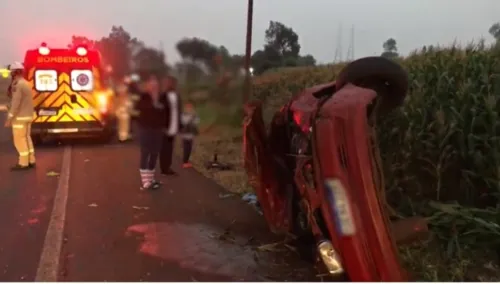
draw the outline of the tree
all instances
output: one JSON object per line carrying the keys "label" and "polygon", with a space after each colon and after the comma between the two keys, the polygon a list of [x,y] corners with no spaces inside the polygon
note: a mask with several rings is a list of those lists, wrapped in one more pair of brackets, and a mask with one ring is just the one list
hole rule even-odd
{"label": "tree", "polygon": [[384,42],[383,45],[384,52],[380,55],[383,57],[390,58],[395,58],[399,56],[397,48],[397,43],[395,39],[391,38],[390,38]]}
{"label": "tree", "polygon": [[112,71],[111,76],[113,80],[120,80],[125,76],[133,72],[137,72],[150,74],[154,74],[162,76],[168,73],[170,69],[166,62],[166,57],[164,52],[144,45],[141,41],[136,38],[131,36],[122,26],[112,26],[110,33],[106,36],[97,41],[81,35],[73,35],[70,43],[67,47],[74,47],[80,45],[85,45],[89,48],[95,48],[100,51],[104,65],[109,65]]}
{"label": "tree", "polygon": [[88,47],[89,48],[94,48],[96,43],[96,41],[94,40],[92,40],[85,36],[75,35],[73,35],[71,39],[71,43],[67,46],[69,47],[73,47],[81,45],[84,45]]}
{"label": "tree", "polygon": [[133,60],[136,71],[140,73],[153,74],[160,76],[164,76],[164,75],[168,74],[170,68],[169,67],[166,62],[166,57],[163,51],[154,48],[148,47],[142,47],[134,56]]}
{"label": "tree", "polygon": [[252,66],[254,69],[254,74],[258,75],[270,69],[271,69],[283,66],[284,61],[279,51],[274,48],[270,46],[266,45],[262,50],[258,50],[254,52],[251,58]]}
{"label": "tree", "polygon": [[122,26],[112,26],[111,30],[108,36],[102,38],[95,43],[96,48],[100,50],[104,63],[111,66],[113,71],[112,76],[114,79],[119,80],[130,73],[134,68],[134,55],[145,46],[136,38],[132,37]]}
{"label": "tree", "polygon": [[233,71],[233,72],[237,71],[243,67],[244,59],[244,55],[237,55],[239,54],[231,55],[231,54],[225,46],[220,46],[217,53],[221,60],[220,65],[227,71]]}
{"label": "tree", "polygon": [[489,29],[489,33],[494,37],[497,42],[500,42],[500,22],[496,22],[498,23],[494,23]]}
{"label": "tree", "polygon": [[252,65],[255,74],[261,74],[267,70],[282,67],[308,66],[312,66],[316,64],[316,61],[312,55],[300,56],[300,51],[301,47],[299,43],[299,37],[292,28],[286,26],[280,22],[270,21],[269,26],[265,33],[265,44],[263,49],[256,51],[252,56]]}
{"label": "tree", "polygon": [[316,60],[312,55],[308,54],[304,56],[299,56],[298,62],[298,66],[315,66],[316,64]]}
{"label": "tree", "polygon": [[273,49],[279,53],[282,58],[290,57],[294,58],[298,58],[300,51],[301,47],[298,41],[299,38],[292,28],[286,26],[280,22],[270,21],[269,27],[265,32],[265,38],[266,46]]}
{"label": "tree", "polygon": [[220,51],[218,47],[203,39],[198,38],[194,37],[195,38],[186,38],[182,39],[176,44],[176,48],[179,53],[184,61],[188,61],[193,64],[200,64],[209,71],[216,71],[218,67],[215,60],[216,56]]}

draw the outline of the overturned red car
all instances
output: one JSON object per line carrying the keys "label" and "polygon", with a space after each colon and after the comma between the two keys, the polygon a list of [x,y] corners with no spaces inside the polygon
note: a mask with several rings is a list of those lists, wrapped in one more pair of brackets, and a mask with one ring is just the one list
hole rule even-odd
{"label": "overturned red car", "polygon": [[380,57],[368,57],[352,62],[341,71],[336,81],[308,88],[294,97],[275,114],[267,132],[263,121],[261,104],[257,102],[248,103],[245,108],[244,141],[245,167],[267,222],[272,231],[279,233],[293,234],[299,239],[311,244],[317,257],[332,276],[353,281],[407,281],[408,277],[399,260],[396,243],[428,229],[421,219],[406,220],[395,223],[390,221],[385,209],[384,184],[374,129],[378,117],[403,104],[408,88],[408,76],[401,66],[391,60]]}

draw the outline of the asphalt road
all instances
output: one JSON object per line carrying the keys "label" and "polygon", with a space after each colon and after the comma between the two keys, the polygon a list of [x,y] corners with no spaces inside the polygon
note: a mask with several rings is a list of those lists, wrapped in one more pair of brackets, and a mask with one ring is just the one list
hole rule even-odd
{"label": "asphalt road", "polygon": [[[134,144],[92,144],[81,141],[37,147],[37,168],[26,172],[10,172],[8,168],[16,163],[16,154],[12,145],[10,128],[0,128],[0,281],[179,281],[249,281],[282,280],[293,281],[316,280],[314,270],[310,264],[302,261],[291,250],[263,250],[261,246],[274,242],[278,239],[269,233],[263,219],[250,207],[235,197],[221,198],[221,188],[192,169],[181,169],[176,165],[179,176],[162,179],[164,186],[156,192],[139,192],[138,149]],[[0,111],[0,121],[2,125],[6,114]]]}

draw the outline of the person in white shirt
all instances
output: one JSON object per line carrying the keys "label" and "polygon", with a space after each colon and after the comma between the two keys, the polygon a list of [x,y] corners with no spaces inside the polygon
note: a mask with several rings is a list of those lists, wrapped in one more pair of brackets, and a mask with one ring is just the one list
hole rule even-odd
{"label": "person in white shirt", "polygon": [[168,75],[164,81],[164,93],[162,97],[166,108],[165,126],[162,147],[160,155],[160,167],[162,175],[176,175],[177,173],[172,170],[172,160],[175,137],[179,132],[181,121],[181,108],[182,106],[180,97],[177,91],[177,81],[175,77]]}

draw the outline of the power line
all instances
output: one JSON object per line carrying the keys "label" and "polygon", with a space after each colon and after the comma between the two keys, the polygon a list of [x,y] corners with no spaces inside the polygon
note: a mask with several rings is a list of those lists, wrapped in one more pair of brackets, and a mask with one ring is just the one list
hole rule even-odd
{"label": "power line", "polygon": [[342,50],[342,24],[340,24],[339,27],[337,35],[337,46],[335,52],[334,63],[337,63],[342,62],[342,55],[343,57]]}
{"label": "power line", "polygon": [[347,61],[353,61],[355,57],[355,32],[354,25],[352,25],[351,29],[350,42],[347,54]]}

